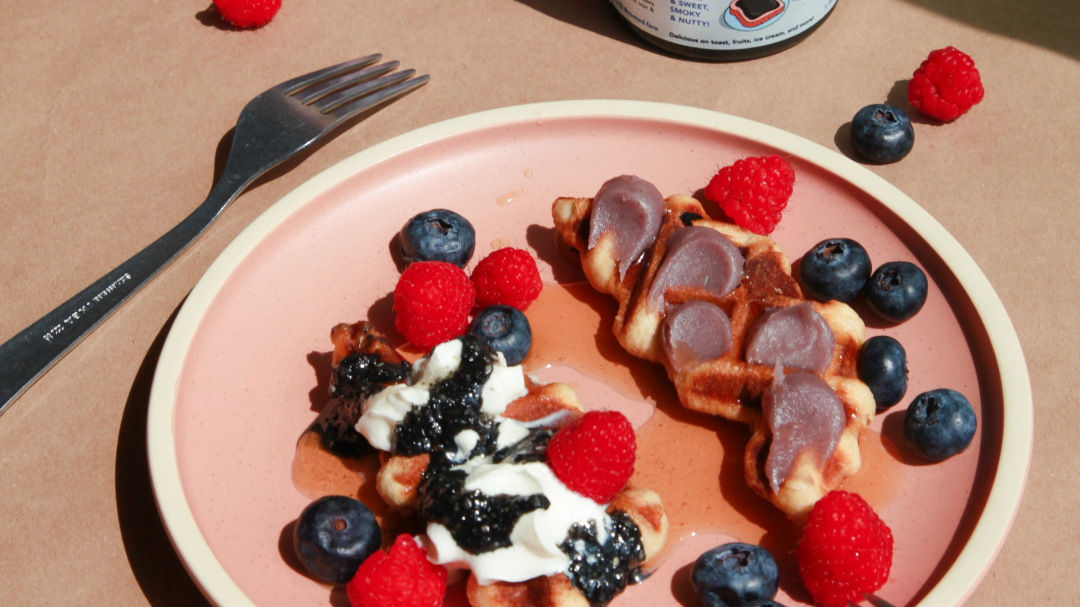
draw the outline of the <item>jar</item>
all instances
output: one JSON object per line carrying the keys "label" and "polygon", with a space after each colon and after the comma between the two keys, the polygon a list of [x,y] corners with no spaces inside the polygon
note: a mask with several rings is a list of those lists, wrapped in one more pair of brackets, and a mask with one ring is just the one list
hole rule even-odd
{"label": "jar", "polygon": [[757,58],[772,54],[798,44],[817,29],[831,13],[837,0],[610,0],[616,11],[639,36],[654,45],[671,52],[698,59],[713,61],[733,61]]}

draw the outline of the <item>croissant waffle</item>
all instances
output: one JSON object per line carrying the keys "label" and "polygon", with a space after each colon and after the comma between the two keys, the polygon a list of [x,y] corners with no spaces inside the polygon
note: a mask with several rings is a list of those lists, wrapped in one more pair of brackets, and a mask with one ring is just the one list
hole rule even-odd
{"label": "croissant waffle", "polygon": [[[621,280],[613,252],[614,236],[605,233],[590,251],[588,247],[591,198],[558,198],[553,204],[553,217],[558,234],[580,253],[584,273],[593,287],[616,298],[620,306],[612,329],[620,344],[634,356],[664,364],[682,403],[687,408],[747,424],[753,431],[744,455],[745,480],[760,495],[775,504],[791,519],[802,523],[815,502],[860,469],[859,437],[876,412],[870,389],[857,378],[857,352],[865,337],[865,327],[858,314],[843,302],[810,303],[822,315],[836,337],[832,360],[821,376],[840,398],[846,414],[846,424],[833,454],[819,467],[807,453],[799,457],[777,493],[771,489],[764,467],[772,435],[760,406],[760,397],[773,380],[774,370],[772,366],[748,364],[745,359],[745,338],[752,324],[766,309],[790,306],[806,302],[785,255],[776,242],[733,224],[709,220],[699,201],[682,194],[666,198],[662,223],[655,242]],[[664,298],[669,306],[693,300],[707,300],[723,309],[732,322],[732,348],[720,358],[678,373],[667,360],[661,347],[663,311],[650,311],[646,298],[666,251],[666,239],[676,230],[690,225],[708,227],[726,235],[745,257],[743,281],[733,292],[719,299],[703,290],[691,287],[668,288]]]}
{"label": "croissant waffle", "polygon": [[[467,583],[467,595],[473,607],[590,607],[588,602],[564,573],[521,582],[497,582],[481,586],[471,573]],[[662,550],[667,539],[668,521],[658,495],[650,490],[627,486],[616,497],[608,508],[608,513],[623,512],[638,526],[646,558],[641,567],[647,568]],[[376,477],[376,491],[390,507],[405,509],[416,508],[419,500],[418,487],[430,461],[430,455],[402,456],[380,452],[381,465]],[[522,422],[534,421],[562,411],[585,412],[572,388],[565,384],[555,383],[540,385],[526,376],[525,381],[528,394],[510,402],[502,416]],[[336,346],[334,364],[349,354],[377,354],[386,362],[396,363],[402,360],[383,338],[366,323],[351,325],[337,325],[333,334]]]}

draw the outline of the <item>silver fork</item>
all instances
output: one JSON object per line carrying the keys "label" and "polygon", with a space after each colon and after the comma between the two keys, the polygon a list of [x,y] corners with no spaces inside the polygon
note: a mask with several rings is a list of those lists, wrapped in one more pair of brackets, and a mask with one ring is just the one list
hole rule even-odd
{"label": "silver fork", "polygon": [[114,311],[186,249],[248,185],[269,169],[294,156],[349,119],[364,111],[394,99],[426,83],[430,76],[413,77],[416,70],[395,71],[400,63],[396,61],[379,63],[383,56],[376,54],[319,70],[279,84],[256,97],[246,105],[238,118],[229,155],[223,173],[205,201],[180,223],[134,256],[0,346],[0,415],[4,412],[19,395]]}

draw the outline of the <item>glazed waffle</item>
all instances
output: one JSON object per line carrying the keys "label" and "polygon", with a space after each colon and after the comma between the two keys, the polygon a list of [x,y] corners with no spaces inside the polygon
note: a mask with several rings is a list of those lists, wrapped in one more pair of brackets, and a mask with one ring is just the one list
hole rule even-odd
{"label": "glazed waffle", "polygon": [[[471,604],[476,607],[589,607],[589,603],[564,573],[520,582],[498,582],[482,586],[471,573],[467,583],[467,594]],[[608,508],[608,513],[623,512],[638,526],[646,558],[641,567],[647,568],[663,549],[667,538],[668,522],[658,495],[652,490],[628,487],[619,493]],[[416,509],[419,501],[418,487],[430,462],[430,455],[402,456],[380,451],[380,465],[376,478],[376,491],[390,507],[401,509]],[[526,376],[525,383],[529,393],[509,403],[502,416],[522,422],[530,422],[564,411],[583,413],[583,408],[572,388],[564,384],[555,383],[540,385]],[[334,366],[349,354],[377,354],[384,362],[399,363],[402,359],[383,337],[366,323],[337,325],[332,332],[335,349],[333,357]]]}
{"label": "glazed waffle", "polygon": [[[808,453],[798,457],[779,491],[773,492],[765,472],[765,461],[772,436],[760,405],[760,396],[775,378],[772,366],[748,364],[745,359],[745,338],[754,321],[768,308],[786,307],[806,302],[785,255],[776,242],[732,224],[709,220],[698,200],[679,194],[666,199],[663,220],[656,241],[620,281],[612,251],[613,235],[602,235],[593,249],[587,249],[592,198],[559,198],[552,209],[556,230],[566,242],[579,251],[584,272],[593,287],[616,298],[619,308],[612,331],[629,354],[663,364],[685,407],[750,425],[752,434],[743,457],[746,481],[759,494],[779,507],[790,518],[801,523],[819,498],[837,487],[860,468],[859,437],[875,413],[875,403],[868,387],[857,379],[857,352],[864,340],[865,326],[857,314],[845,304],[811,302],[812,308],[823,316],[836,338],[832,360],[821,376],[836,393],[844,407],[846,423],[836,448],[820,467]],[[666,250],[666,240],[675,230],[692,225],[711,228],[727,236],[744,255],[744,280],[733,292],[719,299],[698,287],[668,288],[664,298],[668,306],[695,300],[706,300],[720,307],[732,321],[732,348],[720,358],[680,372],[668,362],[661,345],[663,310],[651,311],[646,298]]]}

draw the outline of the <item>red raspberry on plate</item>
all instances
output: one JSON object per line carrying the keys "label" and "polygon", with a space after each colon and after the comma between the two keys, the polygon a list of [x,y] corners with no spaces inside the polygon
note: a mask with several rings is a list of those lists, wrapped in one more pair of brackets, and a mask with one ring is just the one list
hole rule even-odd
{"label": "red raspberry on plate", "polygon": [[624,486],[633,473],[636,448],[636,440],[633,428],[626,416],[616,411],[590,411],[575,422],[559,430],[550,440],[547,453],[549,465],[554,473],[568,488],[601,504],[608,504]]}
{"label": "red raspberry on plate", "polygon": [[395,325],[410,342],[423,348],[430,348],[463,334],[468,326],[468,313],[472,309],[475,297],[472,284],[464,271],[452,263],[437,261],[427,261],[412,263],[401,275],[394,292]]}
{"label": "red raspberry on plate", "polygon": [[781,218],[781,214],[791,196],[794,182],[794,171],[786,160],[775,154],[770,156],[745,158],[719,170],[706,187],[704,191],[706,198],[717,203],[723,211],[739,225],[757,234],[766,235],[772,232]]}
{"label": "red raspberry on plate", "polygon": [[276,14],[281,6],[281,0],[213,0],[214,4],[224,20],[240,28],[257,28],[266,25]]}
{"label": "red raspberry on plate", "polygon": [[893,556],[893,536],[889,529],[858,494],[841,491],[832,491],[816,503],[808,518],[796,552],[802,579],[814,600],[825,607],[843,607],[849,601],[857,603],[863,600],[862,593],[875,591],[882,587],[888,578]]}
{"label": "red raspberry on plate", "polygon": [[388,553],[378,550],[362,563],[346,589],[352,607],[439,607],[446,593],[447,569],[429,562],[425,553],[409,534],[400,534]]}
{"label": "red raspberry on plate", "polygon": [[943,49],[932,51],[914,73],[908,85],[908,100],[911,106],[930,116],[945,121],[955,120],[984,98],[984,90],[979,72],[970,56],[950,46]]}
{"label": "red raspberry on plate", "polygon": [[471,276],[476,293],[476,307],[483,308],[497,304],[509,305],[523,311],[538,297],[543,285],[535,260],[528,251],[508,247],[494,251],[478,263]]}

